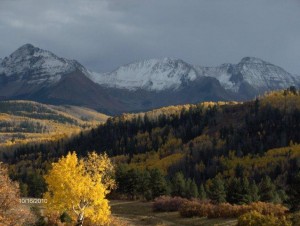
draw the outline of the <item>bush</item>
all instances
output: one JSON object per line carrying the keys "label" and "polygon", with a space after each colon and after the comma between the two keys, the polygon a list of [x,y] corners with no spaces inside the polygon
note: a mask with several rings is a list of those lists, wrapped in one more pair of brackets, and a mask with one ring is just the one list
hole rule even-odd
{"label": "bush", "polygon": [[194,201],[186,201],[181,207],[179,211],[182,217],[191,217],[195,216],[213,218],[236,218],[249,212],[254,211],[262,215],[272,215],[276,217],[281,217],[285,216],[288,210],[287,208],[279,204],[268,203],[260,202],[252,203],[248,205],[234,205],[227,203],[223,203],[214,205],[214,204],[208,202]]}
{"label": "bush", "polygon": [[257,211],[258,212],[264,215],[270,215],[272,214],[278,217],[284,216],[288,212],[288,208],[285,207],[280,204],[269,203],[263,202],[254,202],[256,203],[251,203],[250,206],[251,210]]}
{"label": "bush", "polygon": [[194,201],[190,201],[183,203],[183,204],[179,210],[180,215],[183,217],[191,217],[195,216],[202,217],[206,217],[209,215],[211,215],[211,213],[213,210],[213,204],[212,204],[208,202]]}
{"label": "bush", "polygon": [[72,219],[67,212],[64,212],[60,217],[61,222],[71,223],[72,221]]}
{"label": "bush", "polygon": [[291,226],[292,224],[291,222],[284,217],[277,217],[273,215],[264,215],[254,210],[239,217],[237,226],[254,226],[252,225],[259,226]]}
{"label": "bush", "polygon": [[167,212],[178,211],[183,204],[183,203],[188,202],[188,200],[180,197],[172,197],[166,196],[162,196],[155,199],[153,205],[153,209],[154,211],[163,212]]}
{"label": "bush", "polygon": [[59,214],[58,213],[54,213],[54,212],[52,213],[47,213],[46,216],[46,220],[45,218],[46,225],[49,225],[62,226],[65,224],[61,222],[59,218],[60,218]]}
{"label": "bush", "polygon": [[251,210],[251,207],[247,205],[234,205],[227,203],[224,203],[216,205],[213,206],[212,211],[209,212],[208,217],[209,218],[235,218],[248,212]]}
{"label": "bush", "polygon": [[293,226],[300,226],[300,211],[296,212],[292,214],[292,219],[291,219],[293,223]]}

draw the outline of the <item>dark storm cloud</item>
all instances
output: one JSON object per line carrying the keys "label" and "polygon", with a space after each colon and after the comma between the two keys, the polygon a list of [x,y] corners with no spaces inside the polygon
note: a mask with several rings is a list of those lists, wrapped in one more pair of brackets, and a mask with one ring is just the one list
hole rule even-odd
{"label": "dark storm cloud", "polygon": [[293,73],[300,74],[300,5],[298,0],[205,0],[109,0],[105,1],[87,0],[53,0],[49,1],[33,0],[1,0],[0,5],[0,57],[4,57],[24,43],[30,43],[51,51],[60,56],[76,59],[90,69],[98,71],[109,71],[120,65],[142,59],[164,57],[182,58],[188,62],[195,64],[212,66],[227,62],[236,63],[244,56],[254,56],[264,59],[280,66]]}

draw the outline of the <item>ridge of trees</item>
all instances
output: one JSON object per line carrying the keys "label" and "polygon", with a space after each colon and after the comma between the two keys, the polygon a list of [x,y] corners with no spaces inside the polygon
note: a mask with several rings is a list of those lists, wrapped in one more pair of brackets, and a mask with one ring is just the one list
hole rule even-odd
{"label": "ridge of trees", "polygon": [[[123,164],[131,166],[127,173],[131,173],[134,179],[134,164],[147,162],[153,152],[160,159],[171,158],[177,154],[181,156],[179,160],[171,162],[161,173],[165,181],[160,183],[168,186],[162,191],[175,195],[179,194],[187,197],[195,195],[207,196],[217,202],[230,201],[234,203],[242,203],[247,202],[251,199],[263,199],[275,202],[287,202],[294,208],[298,208],[294,200],[300,199],[297,190],[299,184],[299,146],[295,144],[300,142],[300,95],[298,90],[291,88],[284,91],[272,92],[253,101],[243,103],[225,104],[200,104],[182,108],[170,114],[147,114],[127,117],[123,116],[111,118],[104,124],[95,129],[70,139],[63,139],[53,142],[29,145],[19,147],[12,151],[3,151],[1,157],[2,161],[11,164],[10,171],[12,178],[21,181],[22,191],[32,196],[39,196],[45,189],[42,175],[46,172],[51,162],[55,161],[69,151],[75,150],[79,156],[86,156],[88,152],[94,150],[99,153],[107,152],[109,156],[116,156],[116,163],[121,158]],[[267,190],[276,191],[271,198],[260,194],[248,194],[247,190],[262,190],[260,184],[269,176],[271,183]],[[185,191],[176,191],[172,185],[174,181],[170,178],[178,178],[177,182],[185,185]],[[228,186],[238,185],[236,194],[227,194]],[[138,193],[139,188],[136,188],[137,194],[146,197],[154,198],[154,190],[149,191],[147,195]],[[150,179],[153,166],[145,169],[144,176]],[[283,147],[287,148],[272,154],[269,150]],[[135,191],[123,191],[134,196]],[[240,197],[239,192],[248,195]],[[121,184],[121,177],[117,182]],[[226,184],[225,180],[232,181]]]}

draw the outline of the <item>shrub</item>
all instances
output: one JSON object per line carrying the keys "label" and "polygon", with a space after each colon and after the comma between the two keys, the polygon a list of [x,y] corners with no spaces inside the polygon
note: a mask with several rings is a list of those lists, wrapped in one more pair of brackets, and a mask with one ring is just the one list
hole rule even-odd
{"label": "shrub", "polygon": [[62,226],[65,224],[61,222],[59,218],[60,218],[59,214],[55,212],[55,213],[53,212],[51,213],[47,213],[46,216],[46,220],[45,218],[46,225],[47,225],[51,226],[50,225]]}
{"label": "shrub", "polygon": [[291,219],[293,223],[293,226],[300,226],[300,211],[296,212],[292,214],[292,219]]}
{"label": "shrub", "polygon": [[262,202],[254,202],[256,203],[251,203],[250,206],[251,210],[257,211],[258,212],[264,215],[270,215],[272,214],[278,217],[284,216],[288,212],[288,208],[285,207],[279,204],[270,203]]}
{"label": "shrub", "polygon": [[167,212],[178,211],[183,204],[183,203],[188,202],[188,200],[180,197],[174,197],[164,196],[160,196],[154,200],[153,206],[152,206],[154,211],[163,212]]}
{"label": "shrub", "polygon": [[191,217],[195,216],[213,218],[236,218],[249,212],[254,211],[262,215],[272,215],[276,217],[281,217],[285,216],[288,210],[287,208],[279,204],[268,203],[260,202],[253,203],[249,205],[234,205],[227,203],[223,203],[214,205],[214,204],[208,202],[194,201],[186,201],[181,207],[179,212],[181,216],[186,217]]}
{"label": "shrub", "polygon": [[213,210],[213,204],[209,203],[210,202],[192,201],[187,201],[189,202],[184,202],[183,204],[179,210],[180,215],[183,217],[191,217],[195,216],[202,217],[206,217],[209,215],[211,215],[211,213]]}
{"label": "shrub", "polygon": [[72,221],[72,219],[67,212],[63,212],[63,213],[60,217],[61,222],[71,223]]}
{"label": "shrub", "polygon": [[208,217],[209,218],[235,218],[245,213],[250,211],[250,206],[246,205],[232,205],[228,203],[221,203],[223,204],[214,205],[212,209],[213,210],[209,212]]}
{"label": "shrub", "polygon": [[259,226],[291,226],[292,224],[291,222],[284,217],[277,217],[273,215],[264,215],[254,210],[255,211],[250,211],[250,212],[243,215],[238,218],[238,222],[237,226],[254,226],[252,225]]}

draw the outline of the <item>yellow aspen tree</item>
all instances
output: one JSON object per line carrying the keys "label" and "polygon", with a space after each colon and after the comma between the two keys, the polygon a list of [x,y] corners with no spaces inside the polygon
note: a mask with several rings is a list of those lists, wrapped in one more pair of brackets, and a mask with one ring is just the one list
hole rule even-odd
{"label": "yellow aspen tree", "polygon": [[66,157],[62,157],[58,162],[52,164],[52,168],[45,177],[45,180],[48,186],[48,190],[43,197],[47,200],[46,209],[50,212],[54,212],[56,211],[61,214],[65,212],[69,213],[77,218],[77,225],[82,225],[85,217],[89,218],[95,225],[104,225],[109,223],[110,209],[106,196],[114,186],[114,181],[112,178],[114,171],[113,165],[107,155],[99,155],[94,152],[88,155],[86,159],[79,160],[75,152],[71,153],[68,153]]}

